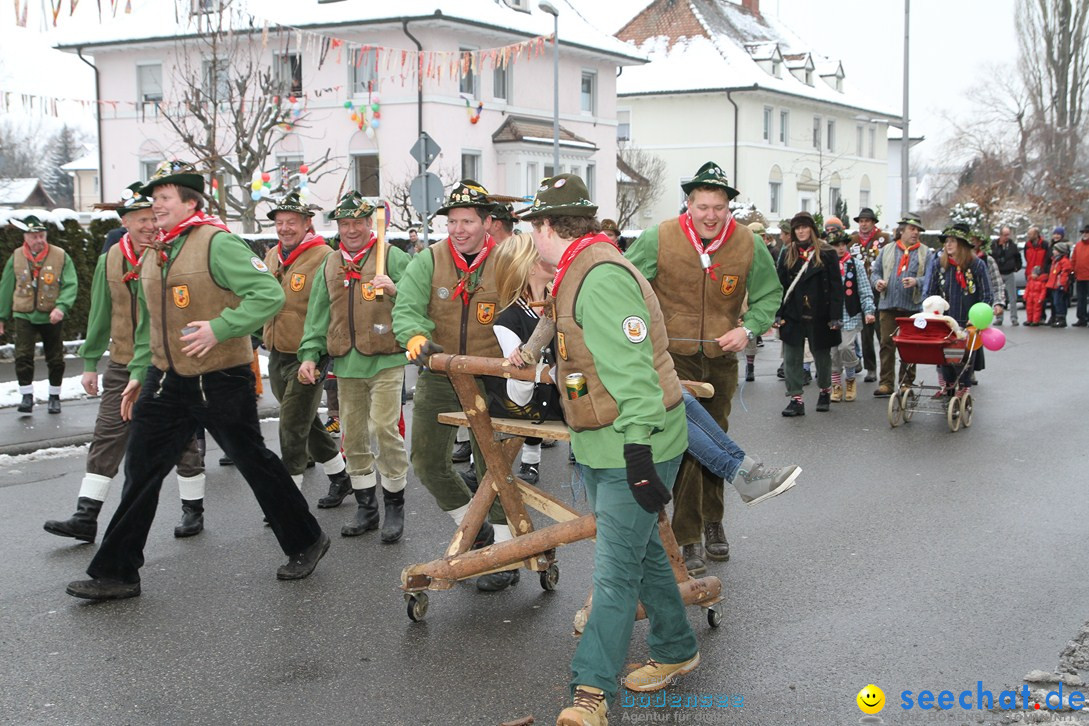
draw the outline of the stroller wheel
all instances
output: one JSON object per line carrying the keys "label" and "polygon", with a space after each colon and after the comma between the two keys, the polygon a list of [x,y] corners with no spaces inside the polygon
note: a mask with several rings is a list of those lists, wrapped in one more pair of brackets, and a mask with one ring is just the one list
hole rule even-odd
{"label": "stroller wheel", "polygon": [[959,430],[962,424],[961,409],[961,398],[953,397],[949,399],[947,407],[947,423],[951,432],[955,432]]}

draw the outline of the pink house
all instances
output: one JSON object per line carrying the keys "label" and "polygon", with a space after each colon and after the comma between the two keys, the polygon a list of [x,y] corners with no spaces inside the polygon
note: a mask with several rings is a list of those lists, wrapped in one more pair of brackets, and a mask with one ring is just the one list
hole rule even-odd
{"label": "pink house", "polygon": [[[429,168],[448,183],[462,176],[476,178],[492,192],[514,196],[532,195],[540,179],[553,174],[553,16],[542,11],[534,0],[400,0],[396,2],[322,2],[318,0],[265,0],[229,11],[234,39],[241,38],[271,71],[288,80],[307,128],[285,131],[262,166],[275,177],[330,154],[325,175],[311,173],[310,201],[331,209],[340,190],[354,187],[366,195],[392,197],[419,172],[410,150],[423,130],[443,149]],[[147,178],[161,159],[193,157],[163,117],[159,104],[170,106],[184,94],[183,69],[202,68],[206,83],[222,82],[208,59],[208,45],[197,36],[221,0],[180,0],[178,15],[142,2],[114,22],[73,29],[58,47],[93,59],[98,74],[103,193],[107,201],[135,178]],[[615,212],[617,131],[616,76],[626,67],[646,60],[625,43],[590,26],[566,0],[554,0],[560,34],[559,100],[560,170],[584,176],[604,218]],[[248,194],[250,179],[226,180]],[[372,109],[375,94],[379,103],[378,119]]]}

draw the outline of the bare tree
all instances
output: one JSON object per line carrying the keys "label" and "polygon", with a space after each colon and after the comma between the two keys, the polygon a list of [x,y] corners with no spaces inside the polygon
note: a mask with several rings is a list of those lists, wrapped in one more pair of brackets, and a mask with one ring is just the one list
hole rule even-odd
{"label": "bare tree", "polygon": [[20,123],[12,118],[0,119],[0,179],[41,177],[41,163],[46,153],[45,144],[46,134],[36,124]]}
{"label": "bare tree", "polygon": [[[250,233],[260,227],[250,185],[254,173],[272,173],[278,171],[270,156],[288,134],[306,135],[308,114],[302,109],[302,55],[300,50],[291,51],[291,34],[274,34],[269,40],[282,46],[285,51],[270,65],[266,59],[265,35],[249,26],[241,7],[232,7],[234,0],[222,0],[212,12],[192,14],[189,21],[195,24],[196,35],[178,42],[175,81],[178,97],[160,107],[161,113],[188,152],[196,157],[199,166],[206,167],[218,188],[217,211],[223,217],[241,220],[244,230]],[[319,158],[305,160],[311,181],[331,171],[328,147]],[[282,168],[276,176],[276,193],[296,184],[298,168]],[[190,16],[189,1],[179,0],[179,14]]]}
{"label": "bare tree", "polygon": [[618,149],[617,162],[617,169],[621,176],[617,186],[617,224],[620,229],[642,226],[635,222],[636,216],[642,209],[651,207],[663,193],[666,174],[666,164],[655,155],[630,143],[620,145]]}

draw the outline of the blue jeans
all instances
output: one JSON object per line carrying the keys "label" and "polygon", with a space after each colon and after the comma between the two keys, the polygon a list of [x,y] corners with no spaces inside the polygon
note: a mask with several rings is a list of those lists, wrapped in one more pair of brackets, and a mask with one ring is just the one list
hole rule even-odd
{"label": "blue jeans", "polygon": [[732,481],[745,457],[745,453],[715,421],[702,405],[688,391],[683,392],[688,428],[688,453],[715,475],[728,481]]}

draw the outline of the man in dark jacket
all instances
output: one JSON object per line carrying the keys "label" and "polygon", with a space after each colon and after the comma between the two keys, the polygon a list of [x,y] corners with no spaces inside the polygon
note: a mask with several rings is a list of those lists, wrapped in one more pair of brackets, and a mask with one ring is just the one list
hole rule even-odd
{"label": "man in dark jacket", "polygon": [[[1022,261],[1020,253],[1011,236],[1011,229],[1007,226],[1003,226],[998,237],[993,246],[991,254],[998,266],[1004,285],[1006,293],[1007,307],[1011,314],[1011,323],[1014,327],[1019,325],[1017,303],[1016,272],[1022,269]],[[996,325],[1003,325],[1003,315],[999,314],[994,321]]]}

